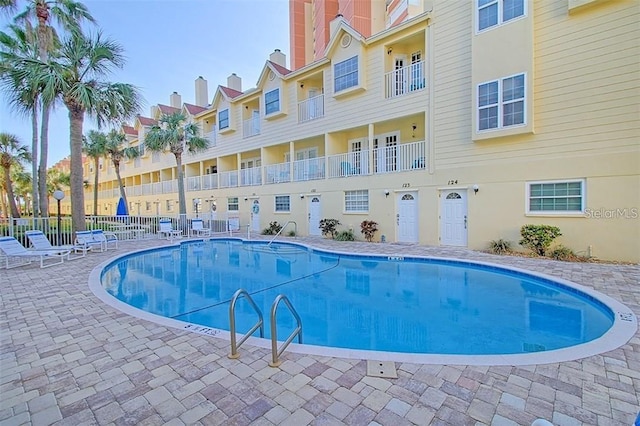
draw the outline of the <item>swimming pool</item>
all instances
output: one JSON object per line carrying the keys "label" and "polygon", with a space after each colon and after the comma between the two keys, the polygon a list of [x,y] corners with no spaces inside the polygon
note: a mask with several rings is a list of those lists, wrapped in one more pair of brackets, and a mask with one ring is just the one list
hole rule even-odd
{"label": "swimming pool", "polygon": [[[577,290],[575,285],[493,265],[438,259],[346,255],[317,250],[294,244],[272,244],[226,239],[194,242],[127,255],[108,264],[100,274],[101,287],[111,296],[138,309],[185,323],[184,327],[199,330],[229,330],[229,301],[237,288],[244,288],[257,303],[267,319],[271,304],[278,294],[286,294],[302,318],[305,345],[389,353],[488,356],[533,354],[540,355],[603,340],[616,320],[618,307],[601,301],[605,296],[585,289]],[[256,313],[240,298],[237,309],[237,328],[240,333],[247,330],[256,322]],[[278,311],[278,336],[287,336],[295,326],[292,316],[283,308]]]}

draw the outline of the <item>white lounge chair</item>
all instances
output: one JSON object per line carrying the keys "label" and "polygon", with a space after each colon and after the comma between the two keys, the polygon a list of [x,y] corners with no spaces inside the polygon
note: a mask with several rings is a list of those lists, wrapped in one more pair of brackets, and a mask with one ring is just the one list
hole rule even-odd
{"label": "white lounge chair", "polygon": [[211,229],[209,228],[204,228],[204,223],[202,219],[195,218],[197,219],[192,219],[190,233],[191,231],[191,236],[210,236],[211,234]]}
{"label": "white lounge chair", "polygon": [[53,246],[43,232],[39,230],[32,230],[24,232],[31,245],[33,251],[43,251],[66,250],[76,253],[81,253],[81,256],[70,257],[70,253],[67,257],[68,260],[78,259],[85,256],[88,250],[86,247],[77,245],[69,245]]}
{"label": "white lounge chair", "polygon": [[89,251],[98,250],[101,252],[105,250],[103,242],[95,240],[92,231],[76,231],[76,235],[75,244],[77,246],[83,247],[84,250]]}
{"label": "white lounge chair", "polygon": [[159,229],[158,233],[160,237],[165,236],[168,240],[172,240],[174,238],[178,238],[182,236],[182,231],[174,229],[170,220],[160,220],[159,223]]}
{"label": "white lounge chair", "polygon": [[109,250],[111,243],[111,248],[117,249],[118,245],[118,238],[115,233],[111,232],[106,232],[101,229],[98,229],[91,231],[94,240],[99,242],[102,244],[103,250]]}
{"label": "white lounge chair", "polygon": [[[40,268],[43,268],[63,263],[64,257],[68,257],[70,251],[68,250],[55,249],[50,251],[46,250],[28,250],[17,240],[13,237],[0,237],[0,250],[5,255],[6,269],[29,264],[35,259],[40,259]],[[27,261],[16,265],[10,266],[10,261],[13,257]],[[46,259],[59,259],[59,262],[47,264],[44,263]]]}

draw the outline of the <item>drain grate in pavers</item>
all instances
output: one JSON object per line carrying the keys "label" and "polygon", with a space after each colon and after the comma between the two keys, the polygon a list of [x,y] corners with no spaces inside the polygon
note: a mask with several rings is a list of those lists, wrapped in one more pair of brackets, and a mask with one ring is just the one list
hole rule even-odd
{"label": "drain grate in pavers", "polygon": [[397,373],[394,361],[381,361],[367,360],[367,376],[385,378],[398,378]]}

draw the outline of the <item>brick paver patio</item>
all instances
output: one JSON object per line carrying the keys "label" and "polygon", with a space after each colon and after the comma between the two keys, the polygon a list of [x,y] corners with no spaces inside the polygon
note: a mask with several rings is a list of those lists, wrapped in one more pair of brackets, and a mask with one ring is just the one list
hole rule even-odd
{"label": "brick paver patio", "polygon": [[[398,379],[366,377],[366,361],[286,353],[281,368],[269,368],[269,350],[245,345],[240,360],[228,360],[229,341],[170,328],[127,315],[101,302],[88,288],[88,277],[93,268],[110,257],[132,250],[166,244],[161,239],[138,242],[123,242],[117,251],[90,254],[85,258],[42,270],[35,265],[0,271],[1,310],[0,315],[0,425],[97,424],[140,425],[396,425],[529,425],[537,418],[544,418],[558,425],[632,425],[640,408],[640,332],[619,349],[576,361],[528,366],[488,366],[396,364]],[[500,257],[468,250],[386,244],[348,243],[302,238],[306,244],[345,251],[464,258],[498,263],[549,274],[591,287],[622,302],[640,316],[640,266],[570,263],[515,257]]]}

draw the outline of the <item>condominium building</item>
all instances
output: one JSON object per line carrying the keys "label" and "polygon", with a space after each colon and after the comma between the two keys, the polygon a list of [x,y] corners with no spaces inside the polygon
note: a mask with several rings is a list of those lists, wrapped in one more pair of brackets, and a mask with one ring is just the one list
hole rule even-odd
{"label": "condominium building", "polygon": [[[310,4],[324,10],[323,17],[338,10],[321,34],[327,43],[310,54],[292,40],[295,63],[287,67],[285,55],[276,49],[265,63],[256,86],[247,90],[235,73],[209,95],[205,79],[196,79],[195,104],[184,103],[174,92],[168,105],[153,106],[149,117],[139,116],[131,127],[123,127],[131,146],[138,146],[144,155],[125,163],[122,171],[132,214],[171,216],[177,214],[177,172],[173,155],[152,153],[144,149],[144,134],[164,114],[181,109],[211,142],[206,152],[183,155],[188,213],[228,219],[239,229],[259,232],[271,222],[295,222],[299,235],[320,235],[319,223],[322,218],[335,218],[361,240],[360,223],[367,219],[379,223],[375,241],[468,247],[483,250],[491,240],[506,239],[517,245],[522,224],[558,225],[563,235],[557,240],[581,255],[640,262],[640,4],[635,1],[573,0],[530,1],[525,0],[431,1],[417,14],[388,19],[393,7],[413,6],[411,1],[384,2],[385,25],[364,30],[355,18],[364,13],[339,9],[341,2],[310,2],[293,0],[292,16]],[[119,192],[112,166],[101,172],[100,210],[113,215]]]}

